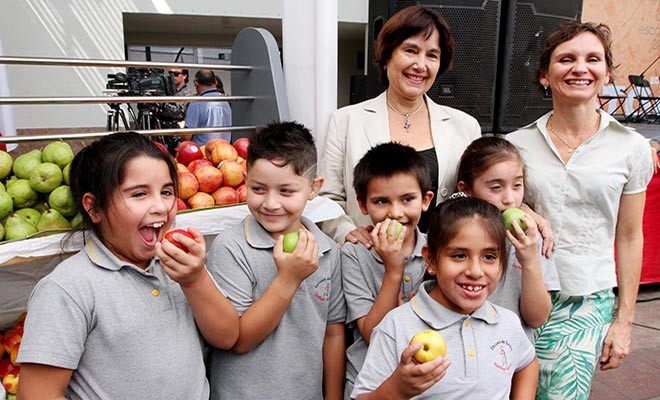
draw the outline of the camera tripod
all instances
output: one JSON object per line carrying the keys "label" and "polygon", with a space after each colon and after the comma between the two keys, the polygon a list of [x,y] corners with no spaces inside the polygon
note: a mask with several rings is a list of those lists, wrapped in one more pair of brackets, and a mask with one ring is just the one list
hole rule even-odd
{"label": "camera tripod", "polygon": [[[121,118],[125,131],[131,129],[127,120],[124,112],[121,108],[121,103],[109,103],[110,110],[107,111],[106,131],[117,131],[120,129],[119,122]],[[133,121],[135,121],[135,116],[133,110],[129,105],[128,109]]]}

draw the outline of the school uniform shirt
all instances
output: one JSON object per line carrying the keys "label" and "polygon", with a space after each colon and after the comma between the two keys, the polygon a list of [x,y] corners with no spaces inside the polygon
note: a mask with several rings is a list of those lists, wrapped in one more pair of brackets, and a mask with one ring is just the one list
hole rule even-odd
{"label": "school uniform shirt", "polygon": [[586,295],[615,286],[616,282],[614,251],[615,234],[621,196],[644,192],[653,174],[652,162],[648,142],[644,137],[621,124],[603,110],[597,110],[600,114],[600,125],[598,131],[575,150],[568,162],[564,164],[547,131],[547,122],[552,113],[546,114],[530,125],[507,135],[507,139],[518,148],[525,163],[525,201],[538,213],[551,221],[555,240],[554,256],[558,269],[562,293],[568,295]]}
{"label": "school uniform shirt", "polygon": [[[361,244],[346,243],[342,248],[342,279],[347,308],[347,319],[354,341],[347,350],[346,378],[349,384],[353,383],[364,361],[368,346],[359,331],[356,322],[359,319],[366,316],[372,308],[381,289],[385,270],[383,261],[374,249],[368,249]],[[400,291],[405,302],[411,299],[417,291],[423,280],[425,269],[425,263],[421,250],[426,242],[426,236],[417,229],[415,247],[411,255],[405,257],[405,268],[403,274]]]}
{"label": "school uniform shirt", "polygon": [[[322,229],[336,241],[343,244],[347,234],[358,226],[371,225],[369,218],[361,213],[353,186],[353,171],[358,162],[369,149],[381,143],[390,142],[391,138],[388,119],[389,115],[385,92],[376,97],[358,104],[347,106],[335,111],[330,118],[319,165],[319,175],[324,177],[324,183],[320,194],[336,202],[344,208],[347,215],[321,223]],[[428,109],[432,139],[436,155],[438,182],[437,191],[434,198],[435,204],[443,203],[455,189],[457,177],[457,168],[462,154],[469,144],[475,139],[481,136],[481,129],[477,120],[465,112],[437,104],[426,95],[424,96]]]}
{"label": "school uniform shirt", "polygon": [[157,259],[153,259],[146,270],[120,260],[93,234],[89,234],[84,249],[59,264],[52,272],[37,283],[29,299],[25,330],[18,358],[19,363],[34,363],[74,370],[64,396],[71,399],[209,399],[209,384],[206,378],[202,350],[202,339],[198,333],[192,311],[180,287],[165,274]]}
{"label": "school uniform shirt", "polygon": [[[520,307],[522,288],[522,267],[516,256],[516,248],[507,241],[507,246],[509,253],[507,268],[506,273],[500,281],[495,291],[489,296],[488,300],[495,304],[512,311],[520,318],[525,333],[532,343],[534,343],[534,330],[528,326],[521,316]],[[544,283],[547,291],[558,291],[561,289],[556,265],[554,261],[554,255],[549,259],[542,254],[542,241],[540,241],[538,247],[538,254],[541,266],[541,271]]]}
{"label": "school uniform shirt", "polygon": [[[246,354],[236,354],[230,351],[212,350],[210,371],[211,399],[323,399],[323,347],[325,331],[328,324],[344,323],[346,318],[345,301],[341,285],[340,252],[335,242],[320,231],[311,220],[303,217],[301,221],[314,236],[319,248],[319,268],[302,282],[277,327],[264,341]],[[219,235],[213,242],[207,257],[209,269],[240,316],[265,293],[278,273],[273,257],[274,238],[249,214],[242,222]]]}
{"label": "school uniform shirt", "polygon": [[533,362],[535,358],[534,348],[525,335],[517,316],[512,312],[487,301],[470,315],[460,314],[447,309],[430,297],[429,293],[435,285],[436,281],[426,281],[411,301],[391,311],[373,331],[365,362],[358,376],[351,398],[374,391],[393,373],[399,363],[403,350],[408,347],[412,337],[423,330],[432,329],[440,332],[446,341],[446,358],[452,362],[443,378],[425,392],[413,398],[418,399],[450,399],[497,400],[509,398],[513,374]]}

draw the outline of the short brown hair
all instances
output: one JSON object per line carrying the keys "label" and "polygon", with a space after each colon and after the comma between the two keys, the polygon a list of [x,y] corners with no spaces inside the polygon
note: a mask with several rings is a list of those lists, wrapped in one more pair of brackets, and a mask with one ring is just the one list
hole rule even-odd
{"label": "short brown hair", "polygon": [[438,31],[440,38],[440,64],[438,76],[451,68],[455,42],[448,24],[442,15],[437,11],[421,6],[410,6],[398,12],[389,19],[384,25],[378,36],[375,48],[375,62],[378,66],[379,76],[380,81],[388,87],[389,82],[384,69],[391,58],[393,52],[402,42],[413,36],[423,33],[426,39],[432,34],[434,29]]}
{"label": "short brown hair", "polygon": [[611,48],[611,30],[607,25],[588,22],[571,21],[561,26],[549,35],[541,51],[537,75],[537,79],[540,86],[541,76],[547,74],[549,67],[552,53],[558,45],[573,39],[580,34],[585,32],[589,32],[593,34],[599,39],[603,46],[605,55],[605,59],[609,74],[613,75],[616,68],[614,64]]}

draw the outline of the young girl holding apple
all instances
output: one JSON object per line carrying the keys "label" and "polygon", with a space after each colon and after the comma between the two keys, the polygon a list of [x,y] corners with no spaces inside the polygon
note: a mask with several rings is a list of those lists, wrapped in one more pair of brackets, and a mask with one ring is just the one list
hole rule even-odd
{"label": "young girl holding apple", "polygon": [[[551,309],[551,300],[549,291],[558,291],[560,287],[558,272],[553,258],[546,258],[541,253],[542,244],[535,220],[530,215],[524,215],[521,219],[521,223],[514,219],[512,231],[506,231],[511,246],[507,246],[508,252],[507,279],[501,281],[497,289],[489,299],[496,304],[514,311],[521,319],[527,336],[533,341],[534,329],[538,328],[546,322]],[[491,136],[478,138],[468,146],[461,158],[458,171],[458,190],[466,194],[489,202],[502,211],[511,208],[521,208],[524,195],[524,167],[522,159],[515,146],[503,138]],[[522,222],[527,226],[526,230],[521,229]]]}
{"label": "young girl holding apple", "polygon": [[54,271],[37,283],[30,297],[24,334],[18,359],[22,366],[19,389],[22,398],[59,398],[80,399],[103,398],[175,398],[208,399],[209,391],[202,351],[203,341],[198,332],[213,346],[230,349],[238,335],[238,316],[206,270],[204,237],[197,231],[189,228],[192,238],[180,233],[169,236],[183,246],[185,251],[168,240],[160,241],[174,220],[177,188],[176,169],[171,159],[157,148],[149,139],[134,132],[123,132],[110,135],[92,143],[75,156],[71,168],[71,191],[83,215],[85,246],[81,251],[59,264]]}
{"label": "young girl holding apple", "polygon": [[[497,286],[507,258],[505,229],[499,209],[477,198],[461,197],[446,201],[431,218],[426,245],[423,250],[428,272],[437,279],[423,283],[413,300],[389,312],[374,331],[364,365],[358,376],[351,397],[359,399],[376,399],[391,396],[395,398],[446,399],[481,398],[496,399],[532,399],[535,394],[538,368],[533,347],[526,337],[518,318],[511,311],[492,304],[487,299]],[[446,343],[446,355],[421,364],[414,361],[414,356],[422,347],[421,343],[409,343],[418,332],[429,329],[440,331]]]}

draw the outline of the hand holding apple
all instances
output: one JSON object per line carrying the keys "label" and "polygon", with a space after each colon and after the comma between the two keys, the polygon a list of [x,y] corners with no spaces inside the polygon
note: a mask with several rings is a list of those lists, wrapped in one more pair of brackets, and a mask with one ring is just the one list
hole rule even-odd
{"label": "hand holding apple", "polygon": [[429,330],[424,330],[418,333],[410,340],[410,346],[417,343],[422,344],[418,351],[414,354],[413,359],[418,363],[422,364],[430,361],[438,357],[445,357],[446,353],[446,343],[442,335],[438,331],[427,329]]}
{"label": "hand holding apple", "polygon": [[514,235],[510,230],[506,233],[509,240],[515,249],[517,258],[523,269],[528,268],[540,268],[539,261],[538,248],[540,236],[536,223],[529,214],[525,214],[520,220],[520,224],[523,225],[527,228],[525,232],[518,230]]}
{"label": "hand holding apple", "polygon": [[507,209],[502,212],[503,219],[504,219],[505,228],[511,232],[515,237],[516,233],[515,228],[513,223],[516,221],[520,227],[523,231],[523,232],[527,230],[527,226],[521,219],[526,213],[522,210],[518,208],[513,207]]}
{"label": "hand holding apple", "polygon": [[290,253],[286,253],[284,249],[284,236],[280,235],[275,244],[273,250],[274,261],[278,269],[278,274],[286,282],[297,286],[305,279],[317,270],[319,266],[318,251],[318,245],[312,233],[305,229],[298,230],[299,237],[294,250]]}
{"label": "hand holding apple", "polygon": [[180,237],[187,237],[194,240],[193,235],[186,230],[179,228],[175,228],[169,230],[164,234],[163,239],[168,241],[180,249],[188,253],[188,248],[176,239],[177,234],[182,236]]}
{"label": "hand holding apple", "polygon": [[295,249],[298,242],[299,238],[300,237],[299,232],[295,231],[286,234],[283,239],[283,251],[286,253],[292,253]]}
{"label": "hand holding apple", "polygon": [[177,232],[177,240],[187,248],[187,252],[173,251],[175,247],[169,245],[170,239],[163,243],[159,243],[156,247],[156,253],[164,270],[170,278],[182,285],[190,285],[202,278],[207,274],[205,266],[206,256],[206,249],[203,235],[198,231],[192,228],[188,228],[187,234],[179,232]]}
{"label": "hand holding apple", "polygon": [[387,218],[376,224],[370,234],[372,245],[375,250],[383,261],[386,272],[393,272],[398,276],[402,276],[405,265],[405,256],[403,252],[403,246],[406,233],[406,228],[398,221]]}

